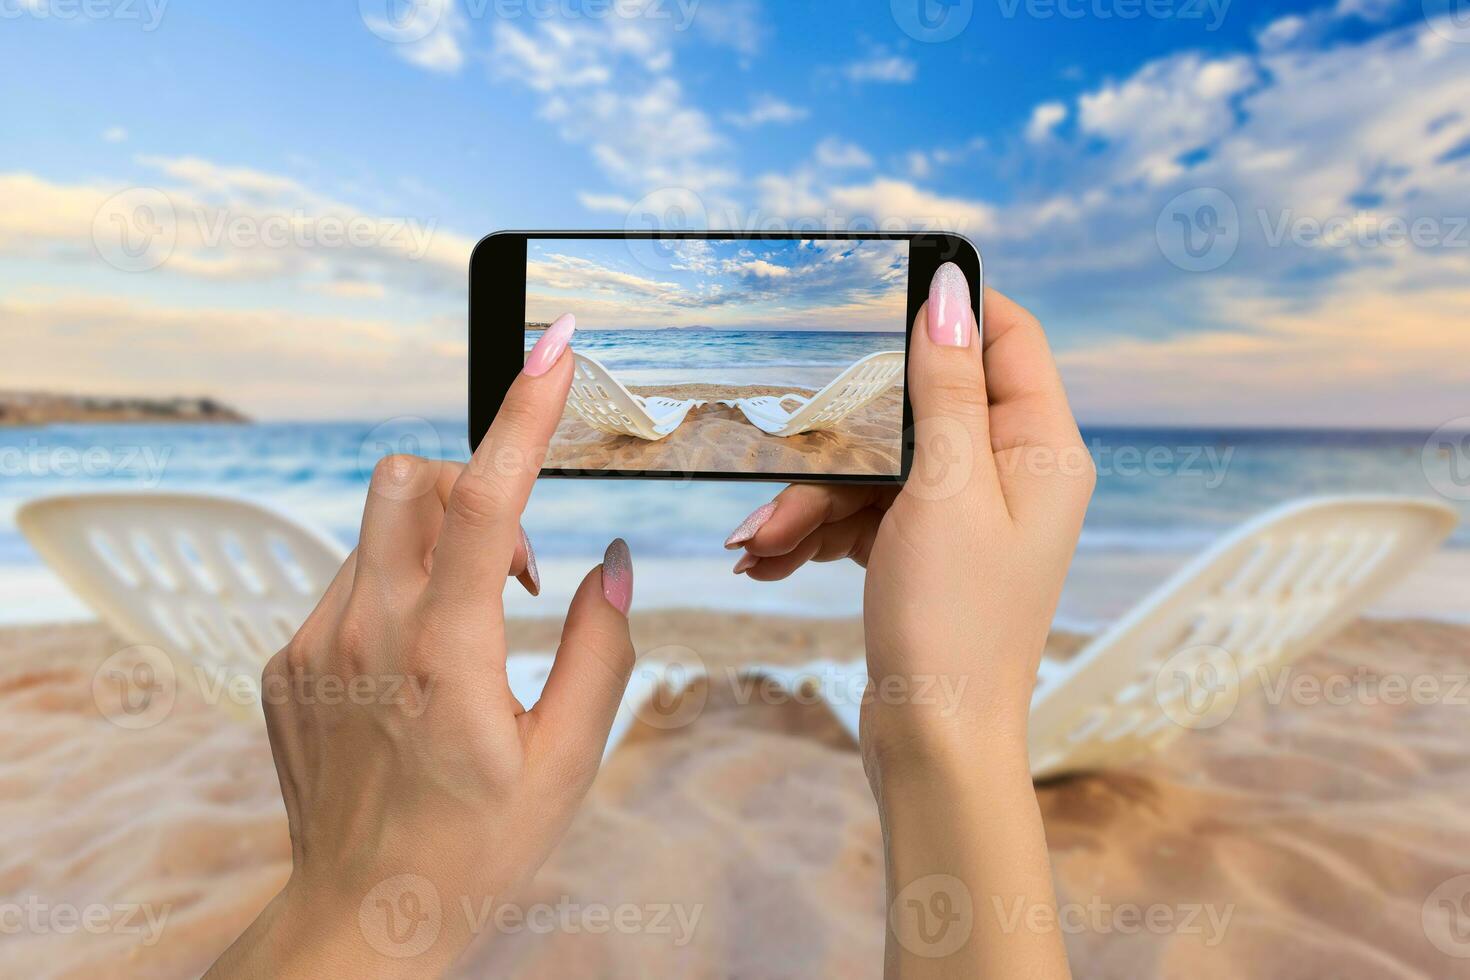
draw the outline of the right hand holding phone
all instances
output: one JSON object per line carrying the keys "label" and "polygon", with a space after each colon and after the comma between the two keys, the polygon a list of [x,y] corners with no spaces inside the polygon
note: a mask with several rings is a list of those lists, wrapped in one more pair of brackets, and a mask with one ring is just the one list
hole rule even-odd
{"label": "right hand holding phone", "polygon": [[[890,767],[974,765],[977,750],[1024,767],[1028,708],[1042,650],[1095,480],[1094,469],[1073,417],[1045,335],[1034,316],[993,289],[984,291],[984,342],[975,324],[967,283],[957,266],[946,264],[936,274],[912,330],[908,378],[915,425],[915,457],[905,487],[793,484],[749,517],[726,542],[745,549],[735,570],[760,581],[782,580],[808,561],[853,560],[867,568],[864,608],[870,687],[862,709],[863,760],[875,787]],[[962,693],[955,702],[916,695],[940,678]]]}

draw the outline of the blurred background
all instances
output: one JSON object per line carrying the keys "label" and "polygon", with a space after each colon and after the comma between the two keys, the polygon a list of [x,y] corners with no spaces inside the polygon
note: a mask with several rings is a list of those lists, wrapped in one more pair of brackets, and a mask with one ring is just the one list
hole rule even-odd
{"label": "blurred background", "polygon": [[[13,901],[164,901],[193,912],[159,943],[31,930],[0,936],[41,961],[80,948],[58,971],[94,969],[124,949],[141,975],[183,975],[203,968],[281,881],[284,837],[263,740],[179,708],[158,745],[111,747],[120,734],[45,715],[56,704],[82,706],[94,660],[117,647],[16,528],[15,509],[41,495],[102,489],[224,492],[267,503],[351,547],[372,463],[389,450],[466,457],[466,266],[473,243],[494,229],[946,229],[967,235],[983,253],[988,282],[1033,310],[1045,325],[1101,477],[1055,626],[1076,637],[1096,632],[1221,535],[1270,507],[1309,496],[1377,492],[1439,501],[1462,517],[1447,544],[1377,599],[1343,663],[1414,652],[1443,667],[1470,645],[1470,418],[1470,18],[1456,0],[1245,3],[1241,0],[375,0],[221,5],[175,0],[0,0],[0,481],[0,648],[19,677],[2,766],[28,803],[0,805],[36,827],[0,876]],[[1239,913],[1226,947],[1265,976],[1286,949],[1314,949],[1323,976],[1449,976],[1470,952],[1470,902],[1451,956],[1419,929],[1420,902],[1436,882],[1467,872],[1463,800],[1436,796],[1464,765],[1464,712],[1427,721],[1441,766],[1397,748],[1368,775],[1350,775],[1372,745],[1333,742],[1365,718],[1339,713],[1339,728],[1267,750],[1272,714],[1251,721],[1257,784],[1241,776],[1239,740],[1216,770],[1187,753],[1141,818],[1107,780],[1044,798],[1054,848],[1113,853],[1116,866],[1058,866],[1097,897],[1150,861],[1182,861],[1204,880],[1278,881],[1281,893]],[[650,935],[593,946],[587,936],[518,937],[474,962],[553,976],[559,955],[589,956],[602,975],[781,975],[781,956],[810,976],[848,968],[877,975],[882,889],[845,886],[824,841],[843,839],[870,874],[876,839],[854,754],[824,746],[794,790],[769,790],[798,807],[770,836],[745,828],[761,796],[730,802],[729,826],[707,827],[645,867],[709,856],[728,871],[758,852],[770,860],[749,891],[712,877],[703,934],[665,959]],[[745,630],[756,656],[779,660],[799,632],[808,653],[852,644],[862,571],[845,565],[810,566],[779,586],[732,577],[724,536],[778,488],[763,484],[542,481],[524,518],[546,583],[541,599],[506,590],[513,616],[554,617],[613,535],[631,543],[647,647]],[[1083,930],[1070,938],[1079,976],[1139,976],[1203,964],[1199,938]],[[651,763],[592,803],[595,826],[655,795]],[[1370,927],[1323,896],[1344,890],[1372,903],[1406,898],[1404,923]],[[721,798],[713,768],[685,759],[678,796],[693,814]],[[1292,819],[1342,806],[1329,827],[1271,824],[1288,786],[1315,786]],[[763,894],[771,910],[740,926],[721,919],[718,895]],[[1134,828],[1127,855],[1091,836],[1103,814]],[[1406,799],[1439,852],[1378,811]],[[1212,839],[1194,820],[1230,803],[1249,813]],[[210,792],[176,800],[160,787],[159,759],[176,787],[201,779]],[[628,258],[654,282],[670,256],[641,248]],[[1317,753],[1319,765],[1274,771],[1262,758]],[[757,926],[769,961],[741,942]],[[1188,786],[1207,769],[1218,797]],[[1287,898],[1290,878],[1321,885]],[[658,851],[653,830],[626,833]],[[1353,811],[1376,830],[1353,836]]]}
{"label": "blurred background", "polygon": [[[7,0],[1,77],[12,92],[0,154],[0,323],[11,338],[0,387],[26,392],[142,398],[207,397],[257,423],[244,428],[1,429],[0,577],[30,612],[73,608],[44,582],[5,514],[20,500],[69,482],[233,489],[270,499],[352,541],[371,461],[406,437],[431,454],[465,453],[466,256],[481,235],[500,228],[943,228],[967,234],[984,253],[989,283],[1029,306],[1045,323],[1103,476],[1082,551],[1190,552],[1264,505],[1323,490],[1466,491],[1448,456],[1424,450],[1429,433],[1467,414],[1470,141],[1461,88],[1470,74],[1470,27],[1418,3],[1252,4],[1179,0],[1151,7],[1042,0],[759,5],[754,0],[615,4],[494,0],[208,9],[166,0],[72,4]],[[660,592],[650,559],[719,564],[699,578],[701,594],[745,606],[791,599],[724,576],[723,535],[769,491],[761,486],[543,485],[526,519],[542,556],[587,562],[611,534],[626,534],[642,562],[645,602]],[[854,576],[836,574],[813,608],[852,610]],[[1110,611],[1077,592],[1066,600],[1070,619],[1092,620]],[[104,446],[85,464],[60,449]],[[654,280],[665,256],[636,253]]]}

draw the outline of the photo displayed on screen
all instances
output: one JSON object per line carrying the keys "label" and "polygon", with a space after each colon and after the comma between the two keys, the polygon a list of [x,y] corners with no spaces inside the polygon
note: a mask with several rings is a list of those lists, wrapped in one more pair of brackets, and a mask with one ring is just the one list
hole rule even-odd
{"label": "photo displayed on screen", "polygon": [[[526,350],[552,320],[567,310],[576,314],[574,386],[544,465],[552,469],[895,476],[900,475],[909,243],[884,240],[699,240],[661,241],[532,239],[527,245]],[[663,262],[643,262],[639,248],[657,248]]]}

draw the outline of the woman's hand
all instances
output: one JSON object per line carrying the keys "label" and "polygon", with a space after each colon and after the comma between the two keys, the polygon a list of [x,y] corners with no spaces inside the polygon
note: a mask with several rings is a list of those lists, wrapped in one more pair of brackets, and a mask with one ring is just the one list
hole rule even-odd
{"label": "woman's hand", "polygon": [[[1030,784],[1026,740],[1029,705],[1041,654],[1095,480],[1093,464],[1077,429],[1044,334],[1033,316],[997,292],[985,291],[983,342],[974,322],[969,287],[958,267],[948,263],[938,271],[912,331],[907,377],[915,425],[915,457],[904,488],[794,484],[748,518],[726,542],[745,550],[735,569],[759,580],[781,580],[805,562],[851,558],[867,568],[864,613],[870,686],[862,708],[862,755],[889,834],[890,886],[897,892],[928,868],[959,877],[973,898],[974,926],[994,925],[991,898],[1051,900],[1044,845]],[[977,976],[1019,976],[1061,950],[1055,934],[1040,959],[996,960],[1017,944],[979,935],[972,942]],[[889,944],[890,968],[911,951],[901,935]],[[945,684],[955,697],[935,697]],[[957,966],[947,958],[930,965]]]}
{"label": "woman's hand", "polygon": [[595,774],[635,658],[626,617],[633,587],[627,545],[614,540],[602,565],[588,573],[572,601],[552,671],[540,701],[528,712],[508,687],[502,589],[508,571],[537,586],[519,520],[567,397],[574,366],[564,353],[574,325],[568,315],[543,334],[475,455],[465,467],[402,456],[385,458],[373,473],[358,546],[292,642],[267,664],[262,682],[267,724],[289,822],[294,868],[284,889],[214,968],[215,976],[435,976],[472,938],[468,910],[487,922],[488,902],[506,895],[539,867],[564,831]]}

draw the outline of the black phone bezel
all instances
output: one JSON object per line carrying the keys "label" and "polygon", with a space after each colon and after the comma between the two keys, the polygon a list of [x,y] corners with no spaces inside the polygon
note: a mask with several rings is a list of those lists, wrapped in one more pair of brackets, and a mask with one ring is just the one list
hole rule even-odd
{"label": "black phone bezel", "polygon": [[[476,450],[525,360],[525,290],[527,241],[533,239],[624,239],[628,240],[689,239],[749,240],[907,240],[910,244],[905,341],[906,371],[913,323],[928,294],[929,282],[941,263],[954,261],[966,275],[977,324],[982,322],[983,262],[977,247],[962,235],[936,232],[726,231],[679,232],[639,231],[497,231],[482,238],[472,251],[469,266],[468,399],[470,448]],[[702,480],[898,485],[908,479],[913,455],[913,421],[906,378],[903,401],[903,421],[900,471],[895,475],[698,471],[656,471],[543,468],[541,476],[564,478]]]}

